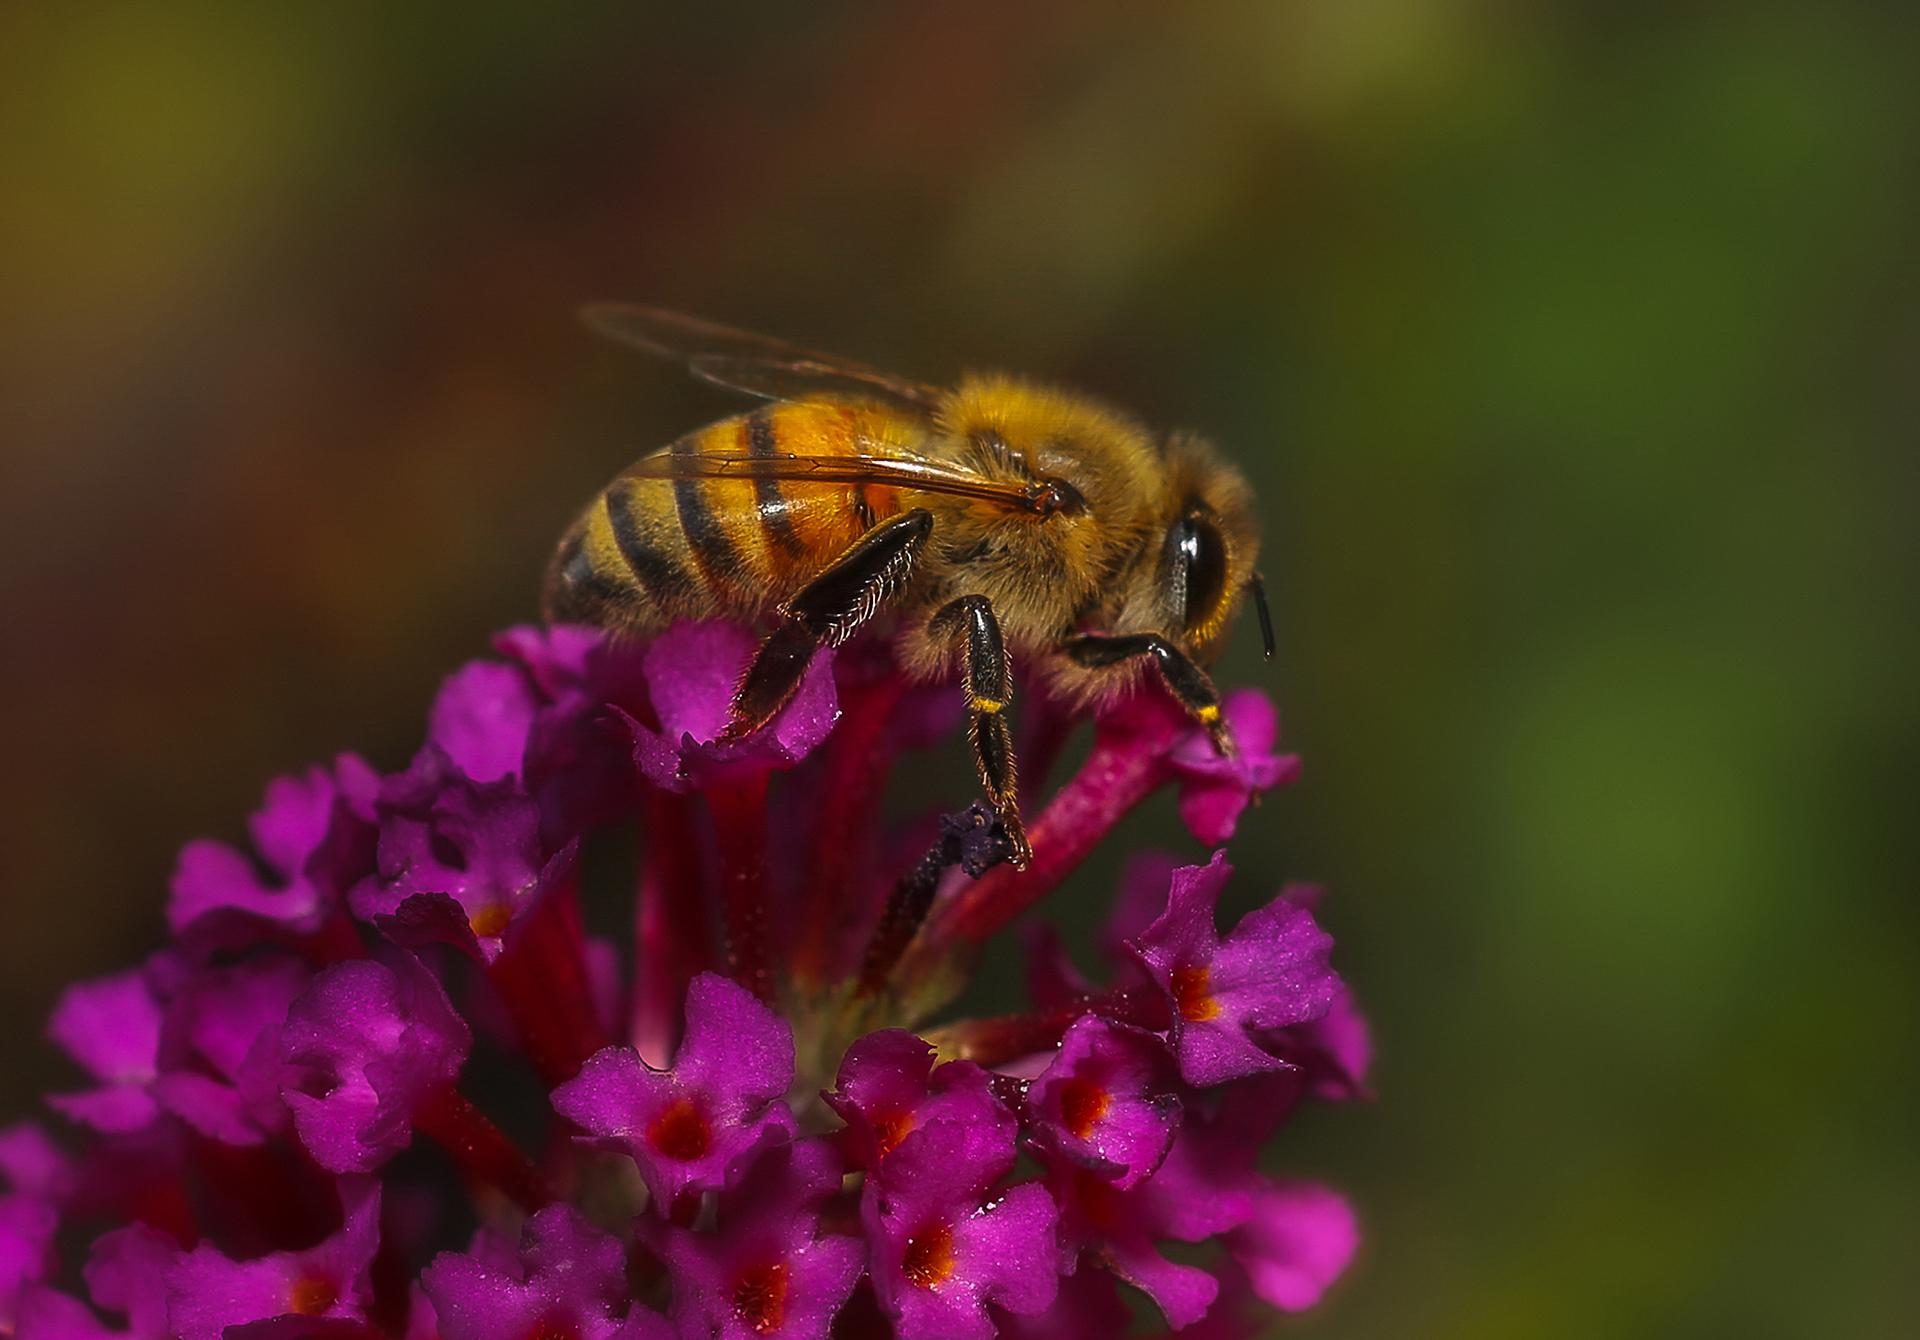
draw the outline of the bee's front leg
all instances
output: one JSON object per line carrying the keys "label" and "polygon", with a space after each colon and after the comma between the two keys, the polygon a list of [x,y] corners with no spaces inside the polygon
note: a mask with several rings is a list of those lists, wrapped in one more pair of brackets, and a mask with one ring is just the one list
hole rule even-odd
{"label": "bee's front leg", "polygon": [[760,646],[734,694],[731,720],[720,738],[729,740],[742,738],[766,723],[792,699],[817,648],[839,646],[879,610],[880,606],[906,583],[932,531],[932,515],[924,509],[913,509],[874,525],[781,607],[783,622]]}
{"label": "bee's front leg", "polygon": [[1222,756],[1231,757],[1236,749],[1221,711],[1219,694],[1208,675],[1175,645],[1152,633],[1120,636],[1086,635],[1071,638],[1061,645],[1061,651],[1076,664],[1090,668],[1111,667],[1138,657],[1150,657],[1163,683],[1179,704],[1206,730],[1213,745]]}
{"label": "bee's front leg", "polygon": [[969,737],[983,789],[1015,849],[1011,860],[1016,868],[1026,868],[1033,854],[1018,811],[1017,768],[1008,713],[1013,691],[1010,659],[990,600],[985,595],[968,595],[952,600],[935,614],[929,625],[933,634],[951,639],[958,647],[963,663],[963,679],[969,712]]}

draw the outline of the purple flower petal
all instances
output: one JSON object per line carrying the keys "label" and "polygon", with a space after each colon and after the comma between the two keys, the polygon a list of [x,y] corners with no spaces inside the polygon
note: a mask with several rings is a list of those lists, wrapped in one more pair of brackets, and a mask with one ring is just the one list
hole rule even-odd
{"label": "purple flower petal", "polygon": [[841,1189],[847,1168],[831,1140],[817,1137],[769,1144],[754,1155],[739,1178],[718,1197],[718,1220],[723,1224],[749,1224],[764,1220],[788,1221],[816,1214],[824,1202]]}
{"label": "purple flower petal", "polygon": [[862,1244],[848,1237],[818,1236],[818,1205],[840,1187],[842,1168],[827,1142],[816,1139],[770,1147],[755,1157],[750,1170],[723,1199],[716,1232],[669,1228],[657,1235],[656,1245],[674,1275],[674,1318],[682,1333],[736,1340],[772,1335],[794,1340],[825,1337],[833,1318],[851,1294],[866,1260]]}
{"label": "purple flower petal", "polygon": [[378,779],[363,760],[343,754],[330,769],[319,767],[269,783],[262,805],[249,822],[254,846],[269,877],[265,879],[249,856],[224,843],[204,839],[188,843],[180,852],[171,885],[168,919],[175,933],[200,950],[243,945],[275,932],[302,937],[318,933],[369,856],[371,803]]}
{"label": "purple flower petal", "polygon": [[59,1214],[50,1203],[22,1195],[0,1195],[0,1333],[12,1325],[16,1306],[24,1289],[47,1276],[53,1268],[53,1239],[58,1228]]}
{"label": "purple flower petal", "polygon": [[1299,1069],[1299,1085],[1305,1094],[1325,1101],[1351,1101],[1368,1097],[1367,1074],[1371,1063],[1372,1047],[1369,1029],[1350,992],[1343,986],[1335,993],[1325,1016],[1261,1034],[1261,1045]]}
{"label": "purple flower petal", "polygon": [[345,1219],[340,1231],[314,1248],[298,1252],[278,1252],[245,1261],[235,1261],[206,1243],[179,1257],[165,1272],[171,1333],[183,1340],[221,1340],[227,1327],[279,1317],[362,1320],[370,1292],[367,1275],[379,1243],[379,1185],[371,1179],[343,1179],[339,1184]]}
{"label": "purple flower petal", "polygon": [[1061,1206],[1062,1232],[1070,1247],[1094,1249],[1118,1276],[1148,1293],[1174,1327],[1188,1326],[1207,1312],[1220,1288],[1211,1272],[1166,1260],[1155,1244],[1163,1239],[1197,1243],[1240,1226],[1252,1215],[1261,1180],[1248,1151],[1236,1140],[1224,1140],[1189,1115],[1158,1169],[1149,1177],[1126,1189],[1058,1156],[1049,1160],[1049,1181]]}
{"label": "purple flower petal", "polygon": [[137,969],[69,987],[58,1000],[48,1025],[48,1036],[102,1084],[84,1093],[51,1096],[48,1102],[65,1115],[106,1132],[130,1132],[146,1125],[159,1113],[148,1087],[156,1077],[162,1010],[143,971]]}
{"label": "purple flower petal", "polygon": [[1149,1333],[1143,1340],[1204,1340],[1258,1340],[1272,1332],[1273,1315],[1254,1295],[1243,1271],[1229,1258],[1217,1264],[1209,1273],[1217,1293],[1204,1316],[1174,1330]]}
{"label": "purple flower petal", "polygon": [[607,1047],[591,1056],[576,1077],[553,1090],[554,1109],[596,1138],[594,1142],[632,1156],[662,1214],[684,1194],[718,1189],[728,1183],[731,1166],[769,1133],[792,1130],[792,1116],[780,1098],[792,1083],[794,1068],[793,1034],[785,1021],[741,986],[709,972],[696,977],[688,990],[685,1035],[670,1069],[652,1070],[631,1047]]}
{"label": "purple flower petal", "polygon": [[445,941],[490,964],[502,950],[508,927],[524,919],[550,889],[570,875],[574,853],[567,847],[548,860],[542,854],[539,807],[513,778],[479,784],[463,774],[443,752],[429,745],[406,771],[385,782],[378,805],[380,822],[376,873],[353,888],[349,901],[355,916],[372,921],[408,948]]}
{"label": "purple flower petal", "polygon": [[666,1334],[664,1326],[652,1327],[645,1309],[634,1304],[630,1330],[623,1330],[622,1314],[627,1311],[626,1254],[618,1239],[593,1228],[572,1206],[556,1205],[539,1212],[527,1223],[524,1242],[516,1260],[502,1261],[497,1248],[485,1248],[477,1253],[441,1253],[420,1276],[444,1340],[502,1340],[506,1337],[548,1335],[604,1340],[617,1335]]}
{"label": "purple flower petal", "polygon": [[165,1335],[170,1308],[165,1273],[181,1254],[179,1247],[167,1236],[140,1224],[104,1235],[94,1242],[84,1275],[93,1302],[103,1310],[126,1315],[133,1336],[158,1338]]}
{"label": "purple flower petal", "polygon": [[1171,1056],[1157,1035],[1089,1014],[1070,1026],[1048,1068],[1029,1086],[1028,1101],[1034,1131],[1062,1155],[1114,1179],[1119,1187],[1129,1187],[1153,1173],[1166,1153],[1179,1119],[1178,1078]]}
{"label": "purple flower petal", "polygon": [[1214,928],[1215,904],[1231,870],[1219,852],[1207,867],[1184,867],[1173,874],[1165,912],[1135,941],[1135,953],[1166,992],[1174,1009],[1173,1044],[1185,1080],[1202,1088],[1254,1073],[1285,1068],[1288,1063],[1259,1047],[1246,1030],[1285,1027],[1324,1015],[1340,983],[1326,962],[1332,940],[1316,926],[1308,909],[1282,898],[1247,915],[1223,942]]}
{"label": "purple flower petal", "polygon": [[521,667],[547,701],[555,701],[588,691],[594,659],[605,645],[606,636],[599,628],[561,625],[549,627],[522,625],[503,631],[492,639],[495,649]]}
{"label": "purple flower petal", "polygon": [[471,1046],[471,1035],[431,973],[410,957],[402,957],[394,969],[370,960],[353,961],[325,970],[292,1006],[280,1042],[280,1058],[287,1069],[283,1093],[303,1145],[321,1166],[336,1173],[372,1171],[411,1141],[413,1111],[428,1093],[456,1078]]}
{"label": "purple flower petal", "polygon": [[521,774],[529,735],[540,701],[528,677],[520,667],[499,662],[474,661],[446,679],[429,712],[428,742],[442,750],[467,777],[482,784]]}
{"label": "purple flower petal", "polygon": [[720,1340],[751,1340],[760,1336],[776,1336],[788,1340],[823,1340],[834,1318],[851,1294],[866,1261],[862,1244],[848,1237],[813,1238],[810,1232],[786,1245],[756,1244],[758,1252],[738,1248],[719,1235],[675,1231],[666,1246],[666,1259],[676,1281],[675,1318],[683,1333],[711,1335]]}
{"label": "purple flower petal", "polygon": [[407,1320],[400,1340],[440,1340],[441,1332],[437,1316],[431,1303],[417,1279],[409,1288]]}
{"label": "purple flower petal", "polygon": [[[164,1330],[153,1332],[121,1331],[103,1324],[85,1304],[70,1296],[38,1285],[28,1285],[21,1289],[13,1314],[10,1334],[14,1340],[164,1340]],[[0,1303],[0,1327],[8,1324],[7,1309]]]}
{"label": "purple flower petal", "polygon": [[995,1318],[1001,1340],[1064,1340],[1068,1337],[1084,1338],[1115,1337],[1128,1333],[1133,1313],[1120,1295],[1111,1273],[1084,1265],[1073,1274],[1060,1279],[1058,1293],[1052,1307],[1027,1316],[997,1311]]}
{"label": "purple flower petal", "polygon": [[515,628],[495,638],[496,648],[519,666],[543,698],[528,728],[521,778],[542,809],[542,831],[553,848],[601,824],[620,822],[630,810],[630,794],[636,786],[630,738],[618,719],[619,711],[644,717],[649,710],[641,644],[609,637],[598,630],[563,626],[544,629]]}
{"label": "purple flower petal", "polygon": [[72,1161],[58,1148],[39,1125],[31,1121],[23,1121],[0,1129],[0,1172],[12,1192],[37,1199],[59,1201],[70,1192],[73,1179]]}
{"label": "purple flower petal", "polygon": [[1309,1183],[1268,1181],[1254,1197],[1250,1218],[1227,1237],[1233,1257],[1246,1271],[1256,1293],[1269,1304],[1290,1312],[1312,1307],[1350,1262],[1358,1246],[1358,1228],[1352,1209],[1342,1196],[1325,1187]]}
{"label": "purple flower petal", "polygon": [[738,624],[712,622],[676,625],[649,644],[644,657],[645,672],[659,729],[655,730],[625,713],[620,714],[631,734],[635,765],[651,785],[677,792],[706,787],[735,775],[791,766],[818,746],[839,716],[830,650],[815,655],[793,700],[764,727],[742,741],[718,741],[729,722],[732,696],[758,643],[751,632]]}
{"label": "purple flower petal", "polygon": [[273,954],[228,967],[204,970],[188,978],[169,1005],[162,1033],[160,1073],[151,1090],[162,1106],[208,1137],[233,1145],[256,1145],[280,1131],[287,1119],[279,1094],[279,1034],[291,1003],[307,985],[312,973],[301,960]]}
{"label": "purple flower petal", "polygon": [[1062,1263],[1056,1236],[1058,1213],[1052,1199],[1038,1183],[1016,1186],[982,1206],[977,1136],[965,1123],[939,1119],[908,1134],[892,1156],[892,1178],[885,1187],[870,1181],[863,1195],[862,1216],[872,1253],[870,1271],[876,1295],[902,1340],[982,1340],[995,1334],[988,1303],[1016,1313],[1038,1313],[1053,1304]]}
{"label": "purple flower petal", "polygon": [[1018,1122],[993,1094],[987,1072],[970,1062],[950,1062],[934,1067],[932,1047],[908,1031],[893,1028],[869,1034],[852,1044],[842,1058],[835,1089],[822,1096],[847,1125],[850,1154],[855,1164],[884,1179],[891,1177],[887,1160],[912,1131],[938,1119],[956,1122],[969,1132],[966,1156],[978,1189],[983,1189],[1011,1168]]}
{"label": "purple flower petal", "polygon": [[1256,794],[1295,780],[1301,771],[1298,755],[1277,755],[1272,750],[1278,736],[1278,714],[1268,696],[1258,690],[1246,689],[1226,694],[1221,706],[1238,751],[1231,757],[1221,757],[1201,731],[1190,735],[1169,755],[1168,766],[1180,784],[1179,814],[1197,840],[1215,847],[1233,837],[1239,816]]}

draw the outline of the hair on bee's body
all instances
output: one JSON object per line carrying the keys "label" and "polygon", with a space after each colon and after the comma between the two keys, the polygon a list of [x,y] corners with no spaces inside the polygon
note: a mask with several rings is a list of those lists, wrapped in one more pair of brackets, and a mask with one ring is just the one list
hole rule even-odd
{"label": "hair on bee's body", "polygon": [[735,694],[733,735],[762,725],[790,697],[813,650],[843,641],[885,607],[898,617],[894,653],[905,674],[925,680],[962,670],[981,781],[1025,859],[1007,712],[1016,660],[1067,701],[1089,705],[1128,686],[1148,663],[1223,751],[1232,747],[1205,671],[1254,576],[1259,539],[1245,478],[1197,437],[1161,435],[1093,398],[1000,374],[972,374],[943,389],[660,309],[608,305],[588,314],[603,331],[653,352],[684,359],[699,377],[773,401],[695,431],[628,467],[588,505],[564,535],[546,577],[545,616],[644,637],[680,619],[728,617],[777,623]]}

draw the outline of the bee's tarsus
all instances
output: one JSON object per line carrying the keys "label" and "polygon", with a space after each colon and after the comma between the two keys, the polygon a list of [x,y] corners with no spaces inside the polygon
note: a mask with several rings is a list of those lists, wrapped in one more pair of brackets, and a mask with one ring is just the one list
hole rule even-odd
{"label": "bee's tarsus", "polygon": [[999,820],[1012,849],[1007,861],[1018,870],[1025,870],[1032,864],[1033,851],[1023,823],[1017,811],[1002,811]]}
{"label": "bee's tarsus", "polygon": [[1237,757],[1238,751],[1229,729],[1222,722],[1208,726],[1208,733],[1210,741],[1219,756],[1226,759]]}
{"label": "bee's tarsus", "polygon": [[1162,681],[1174,698],[1206,731],[1216,750],[1224,757],[1232,757],[1235,751],[1216,688],[1206,673],[1182,649],[1153,633],[1113,636],[1090,634],[1069,639],[1061,649],[1076,664],[1091,668],[1113,667],[1139,657],[1150,657]]}
{"label": "bee's tarsus", "polygon": [[1264,659],[1271,662],[1275,656],[1276,644],[1274,629],[1268,604],[1262,575],[1256,571],[1249,577],[1248,586],[1253,597],[1262,637]]}

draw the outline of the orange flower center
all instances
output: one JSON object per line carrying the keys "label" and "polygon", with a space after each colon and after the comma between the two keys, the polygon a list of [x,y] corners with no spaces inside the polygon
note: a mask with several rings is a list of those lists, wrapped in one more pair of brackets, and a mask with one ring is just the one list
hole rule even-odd
{"label": "orange flower center", "polygon": [[1202,1022],[1215,1018],[1222,1010],[1210,990],[1210,970],[1203,965],[1175,969],[1172,975],[1172,989],[1177,1009],[1182,1019],[1188,1022]]}
{"label": "orange flower center", "polygon": [[691,1161],[706,1155],[712,1143],[712,1130],[705,1116],[691,1099],[683,1097],[674,1101],[657,1116],[647,1130],[647,1140],[662,1155],[680,1161]]}
{"label": "orange flower center", "polygon": [[287,1304],[289,1312],[304,1316],[321,1316],[335,1305],[338,1299],[338,1287],[331,1279],[316,1275],[303,1275],[294,1282],[290,1289]]}
{"label": "orange flower center", "polygon": [[909,1112],[890,1111],[875,1115],[872,1120],[879,1155],[883,1157],[891,1152],[912,1130],[913,1122]]}
{"label": "orange flower center", "polygon": [[733,1291],[733,1305],[736,1316],[757,1334],[769,1334],[779,1329],[784,1321],[784,1308],[790,1283],[790,1267],[785,1261],[779,1261],[749,1269],[737,1278]]}
{"label": "orange flower center", "polygon": [[931,1223],[908,1238],[903,1255],[902,1270],[908,1280],[919,1288],[932,1289],[950,1277],[955,1267],[952,1232],[945,1224]]}
{"label": "orange flower center", "polygon": [[1111,1107],[1112,1098],[1108,1090],[1094,1081],[1074,1076],[1061,1085],[1060,1106],[1062,1123],[1077,1138],[1086,1139]]}
{"label": "orange flower center", "polygon": [[469,923],[474,935],[481,937],[493,937],[503,934],[511,919],[511,909],[505,904],[495,903],[484,906],[470,916]]}

